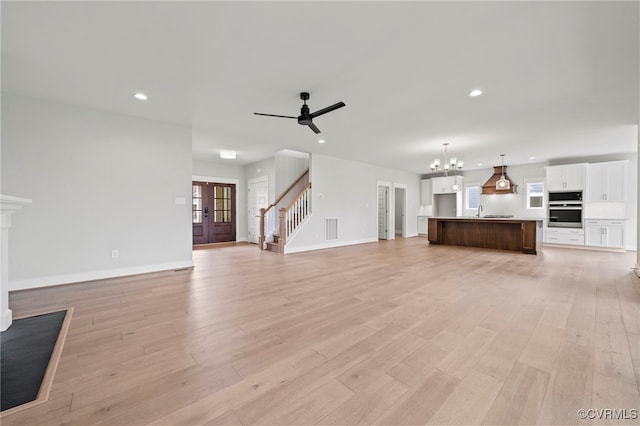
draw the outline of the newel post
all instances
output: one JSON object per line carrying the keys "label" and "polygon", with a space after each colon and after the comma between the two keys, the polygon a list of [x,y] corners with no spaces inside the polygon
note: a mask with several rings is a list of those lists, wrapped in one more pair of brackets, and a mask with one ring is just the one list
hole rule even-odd
{"label": "newel post", "polygon": [[265,234],[265,208],[260,208],[259,227],[259,236],[258,240],[259,248],[260,250],[264,250]]}
{"label": "newel post", "polygon": [[286,209],[282,207],[279,211],[279,243],[278,245],[279,249],[279,253],[284,254],[284,246],[286,243]]}

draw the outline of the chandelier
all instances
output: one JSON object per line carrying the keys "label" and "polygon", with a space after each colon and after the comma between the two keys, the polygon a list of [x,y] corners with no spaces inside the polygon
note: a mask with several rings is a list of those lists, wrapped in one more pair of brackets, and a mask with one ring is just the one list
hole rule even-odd
{"label": "chandelier", "polygon": [[444,149],[444,163],[441,164],[440,158],[436,158],[430,165],[431,172],[440,171],[442,169],[444,176],[448,176],[451,170],[454,174],[454,182],[451,187],[453,192],[459,192],[461,189],[461,185],[457,181],[457,175],[454,171],[463,169],[463,161],[458,159],[454,157],[450,158],[448,156],[448,147],[449,143],[443,143]]}
{"label": "chandelier", "polygon": [[505,178],[504,173],[504,158],[505,154],[500,154],[500,155],[502,159],[501,163],[502,171],[500,179],[496,182],[496,190],[506,190],[510,189],[510,181]]}
{"label": "chandelier", "polygon": [[457,158],[453,157],[449,159],[448,154],[448,147],[449,143],[443,143],[444,149],[444,163],[441,164],[440,158],[436,158],[430,165],[430,168],[432,172],[443,170],[444,176],[448,176],[450,170],[463,169],[463,160],[458,161]]}

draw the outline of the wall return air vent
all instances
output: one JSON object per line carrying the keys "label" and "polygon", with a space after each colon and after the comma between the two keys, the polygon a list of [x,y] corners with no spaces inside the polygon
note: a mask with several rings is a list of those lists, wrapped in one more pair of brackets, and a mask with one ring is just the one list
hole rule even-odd
{"label": "wall return air vent", "polygon": [[326,218],[325,221],[325,240],[334,240],[338,239],[338,218]]}

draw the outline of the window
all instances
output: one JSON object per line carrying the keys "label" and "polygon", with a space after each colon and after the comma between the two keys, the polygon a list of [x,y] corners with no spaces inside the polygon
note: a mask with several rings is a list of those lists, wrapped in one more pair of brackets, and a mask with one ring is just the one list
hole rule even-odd
{"label": "window", "polygon": [[201,184],[192,184],[192,222],[195,224],[201,224],[203,216],[203,193]]}
{"label": "window", "polygon": [[466,209],[477,209],[480,203],[480,186],[468,186],[465,188],[466,196]]}
{"label": "window", "polygon": [[231,185],[220,184],[216,184],[214,188],[214,222],[231,222]]}
{"label": "window", "polygon": [[528,182],[527,185],[527,209],[544,209],[544,182]]}

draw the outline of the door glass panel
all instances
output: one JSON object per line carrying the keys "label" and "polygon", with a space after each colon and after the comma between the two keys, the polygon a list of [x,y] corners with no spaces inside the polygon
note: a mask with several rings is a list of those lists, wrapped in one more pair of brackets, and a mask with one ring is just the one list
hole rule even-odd
{"label": "door glass panel", "polygon": [[214,210],[215,208],[214,221],[217,222],[231,222],[231,202],[232,188],[228,186],[216,186],[214,189]]}
{"label": "door glass panel", "polygon": [[202,198],[203,194],[202,189],[202,185],[192,185],[192,221],[197,224],[202,223]]}

